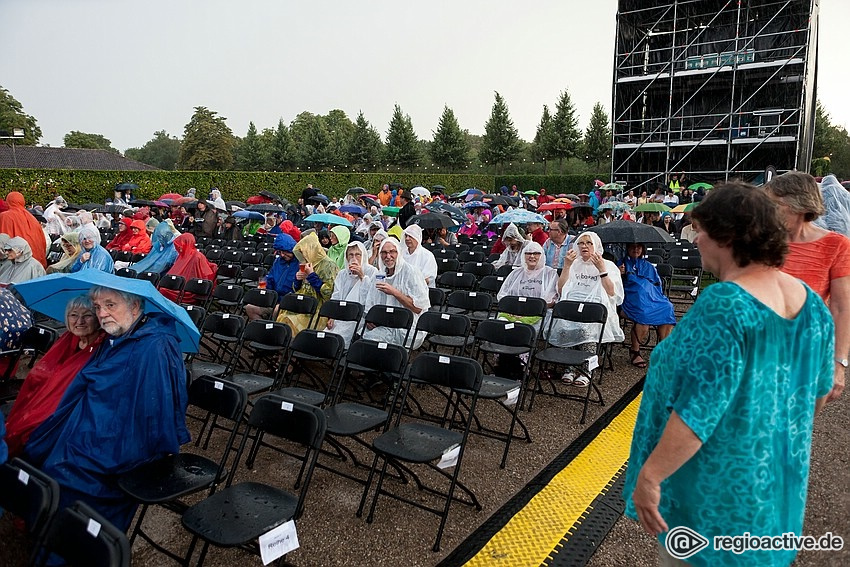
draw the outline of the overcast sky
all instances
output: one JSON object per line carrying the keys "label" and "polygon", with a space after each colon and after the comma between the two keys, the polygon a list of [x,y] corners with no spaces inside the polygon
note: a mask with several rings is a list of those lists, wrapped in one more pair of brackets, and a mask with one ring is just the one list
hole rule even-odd
{"label": "overcast sky", "polygon": [[[206,106],[222,115],[236,135],[244,136],[250,120],[260,129],[275,126],[281,117],[288,124],[301,110],[321,114],[338,107],[354,119],[360,110],[384,137],[395,102],[410,116],[419,138],[431,139],[444,105],[453,108],[462,128],[481,135],[497,90],[504,96],[521,138],[532,140],[544,103],[553,109],[561,90],[568,88],[584,128],[595,102],[602,102],[609,114],[617,0],[509,0],[432,0],[422,2],[331,0],[308,2],[277,0],[145,0],[0,0],[0,84],[19,100],[42,128],[42,143],[61,147],[64,134],[74,130],[105,135],[118,150],[141,146],[159,129],[180,137],[196,106]],[[850,20],[850,1],[821,0],[819,97],[836,122],[850,129],[847,31]]]}

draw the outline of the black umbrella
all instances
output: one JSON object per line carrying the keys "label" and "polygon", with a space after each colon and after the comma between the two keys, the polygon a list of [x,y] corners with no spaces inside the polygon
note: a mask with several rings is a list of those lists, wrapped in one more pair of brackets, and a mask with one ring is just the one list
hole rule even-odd
{"label": "black umbrella", "polygon": [[416,224],[425,229],[450,228],[458,225],[459,224],[445,214],[432,212],[430,213],[416,215],[411,219],[410,224]]}
{"label": "black umbrella", "polygon": [[284,211],[283,207],[273,204],[260,204],[247,206],[245,210],[252,211],[270,213],[278,212],[282,212]]}
{"label": "black umbrella", "polygon": [[403,187],[403,186],[401,183],[393,182],[389,184],[389,188],[392,189],[399,189]]}
{"label": "black umbrella", "polygon": [[370,207],[372,206],[379,207],[381,206],[379,202],[374,199],[370,197],[366,197],[364,196],[359,199]]}
{"label": "black umbrella", "polygon": [[36,211],[31,209],[27,209],[28,212],[34,216],[39,223],[44,223],[48,222],[46,220],[41,213],[39,213]]}
{"label": "black umbrella", "polygon": [[480,200],[485,202],[491,205],[496,205],[509,206],[515,204],[510,201],[504,196],[499,195],[485,194],[475,199]]}
{"label": "black umbrella", "polygon": [[329,198],[326,196],[322,194],[317,194],[308,198],[307,201],[309,202],[311,201],[321,203],[325,205],[329,204]]}
{"label": "black umbrella", "polygon": [[149,200],[139,199],[134,199],[130,201],[129,200],[129,204],[135,206],[141,206],[156,207],[160,206],[154,202]]}
{"label": "black umbrella", "polygon": [[268,191],[264,190],[260,190],[258,194],[274,201],[281,201],[282,199],[280,196],[275,193]]}
{"label": "black umbrella", "polygon": [[346,194],[364,194],[368,192],[363,188],[361,187],[352,187],[347,190]]}
{"label": "black umbrella", "polygon": [[466,222],[466,214],[461,209],[445,203],[439,202],[434,202],[426,205],[426,209],[433,212],[438,212],[446,214],[453,219],[461,223]]}
{"label": "black umbrella", "polygon": [[437,190],[441,192],[444,192],[446,188],[444,187],[446,186],[439,185],[436,185],[432,186],[432,193],[433,191],[433,190]]}
{"label": "black umbrella", "polygon": [[245,209],[247,205],[243,202],[235,201],[226,201],[225,204],[228,212],[232,212],[234,206],[238,207],[240,209]]}
{"label": "black umbrella", "polygon": [[92,212],[108,214],[117,213],[121,213],[127,209],[127,207],[120,205],[111,204],[109,205],[100,205]]}
{"label": "black umbrella", "polygon": [[191,200],[180,205],[188,210],[197,209],[198,200]]}
{"label": "black umbrella", "polygon": [[132,183],[121,183],[116,185],[115,190],[121,192],[132,191],[139,188],[139,185]]}
{"label": "black umbrella", "polygon": [[625,220],[618,220],[602,225],[590,227],[588,230],[597,233],[603,243],[643,243],[647,244],[656,243],[675,242],[675,239],[665,231],[654,226]]}
{"label": "black umbrella", "polygon": [[95,203],[77,204],[73,204],[69,203],[63,211],[77,211],[81,210],[92,211],[105,205],[102,203]]}

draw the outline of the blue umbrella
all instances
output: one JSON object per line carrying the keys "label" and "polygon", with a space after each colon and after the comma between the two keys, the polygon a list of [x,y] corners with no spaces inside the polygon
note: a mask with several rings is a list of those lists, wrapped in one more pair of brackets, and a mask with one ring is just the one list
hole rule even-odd
{"label": "blue umbrella", "polygon": [[463,207],[464,209],[485,208],[489,208],[489,205],[487,203],[480,201],[471,201],[464,204]]}
{"label": "blue umbrella", "polygon": [[341,226],[352,227],[352,224],[347,219],[330,213],[317,213],[309,216],[304,219],[305,221],[314,222],[318,222],[326,224],[343,225]]}
{"label": "blue umbrella", "polygon": [[197,352],[201,334],[184,309],[166,298],[148,281],[121,277],[98,270],[89,269],[69,274],[52,274],[13,285],[29,308],[59,321],[63,321],[67,303],[75,297],[87,293],[90,288],[96,285],[130,293],[143,297],[145,301],[145,313],[164,313],[175,319],[179,343],[182,352]]}
{"label": "blue umbrella", "polygon": [[473,194],[483,194],[483,191],[480,190],[476,188],[469,188],[456,194],[452,195],[452,199],[453,198],[465,197],[472,193]]}
{"label": "blue umbrella", "polygon": [[265,217],[261,213],[254,211],[240,210],[232,213],[232,216],[240,218],[245,218],[253,220],[265,221]]}
{"label": "blue umbrella", "polygon": [[367,213],[367,209],[359,205],[355,204],[345,204],[340,207],[339,210],[346,213],[364,215]]}
{"label": "blue umbrella", "polygon": [[493,224],[500,225],[512,223],[516,224],[539,223],[548,225],[548,221],[543,216],[524,209],[516,209],[498,215],[491,220],[489,224]]}

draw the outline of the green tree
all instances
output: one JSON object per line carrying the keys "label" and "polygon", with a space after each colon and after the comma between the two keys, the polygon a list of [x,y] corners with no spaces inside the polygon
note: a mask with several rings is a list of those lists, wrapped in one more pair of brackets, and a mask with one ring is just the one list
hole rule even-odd
{"label": "green tree", "polygon": [[217,115],[218,113],[202,106],[197,106],[189,123],[184,127],[184,137],[180,152],[179,169],[190,170],[227,170],[231,168],[234,162],[234,150],[236,143],[232,131],[226,124],[226,118]]}
{"label": "green tree", "polygon": [[313,115],[306,127],[306,131],[302,134],[302,139],[298,147],[298,161],[303,169],[307,169],[313,171],[320,171],[331,164],[332,160],[331,151],[331,137],[323,117]]}
{"label": "green tree", "polygon": [[563,168],[564,158],[577,157],[582,136],[578,126],[578,120],[574,106],[567,90],[563,90],[556,106],[556,111],[553,120],[554,139],[553,156],[559,159],[559,174],[563,174]]}
{"label": "green tree", "polygon": [[517,130],[514,126],[504,99],[496,91],[495,100],[490,117],[485,125],[485,133],[483,137],[479,154],[479,159],[485,163],[489,163],[495,166],[497,173],[500,172],[505,163],[509,163],[519,156],[523,146]]}
{"label": "green tree", "polygon": [[531,154],[532,160],[543,162],[543,174],[546,175],[548,167],[548,160],[554,156],[554,148],[555,138],[554,127],[551,115],[547,105],[544,105],[541,119],[536,131],[535,137],[532,143]]}
{"label": "green tree", "polygon": [[245,138],[242,139],[238,145],[236,164],[237,169],[245,171],[260,171],[263,166],[263,153],[262,142],[257,132],[256,126],[253,122],[249,122],[249,126]]}
{"label": "green tree", "polygon": [[0,140],[8,145],[14,142],[17,145],[36,145],[40,140],[42,133],[35,118],[24,113],[22,104],[17,100],[4,88],[0,85],[0,135],[11,136],[15,128],[24,128],[24,136],[22,139],[8,140]]}
{"label": "green tree", "polygon": [[348,154],[348,163],[353,167],[357,167],[365,171],[375,167],[380,161],[383,144],[379,133],[365,118],[360,110],[354,125],[354,130],[350,142]]}
{"label": "green tree", "polygon": [[453,112],[448,106],[444,106],[444,110],[441,116],[430,150],[431,157],[438,166],[447,168],[451,173],[467,167],[469,163],[469,145],[465,133],[461,129]]}
{"label": "green tree", "polygon": [[153,138],[140,148],[130,148],[126,150],[125,157],[156,167],[163,170],[174,170],[179,157],[181,142],[177,137],[172,137],[164,130],[154,132]]}
{"label": "green tree", "polygon": [[386,152],[386,161],[390,164],[400,166],[412,171],[420,159],[419,143],[414,131],[410,117],[403,114],[400,106],[396,103],[387,133]]}
{"label": "green tree", "polygon": [[[268,129],[264,131],[264,144],[266,152],[266,170],[271,171],[286,171],[292,168],[295,158],[292,138],[290,134],[289,129],[281,118],[276,129],[272,130]],[[270,132],[270,136],[266,137],[266,132]]]}
{"label": "green tree", "polygon": [[602,105],[597,102],[594,106],[588,126],[586,130],[583,144],[584,146],[584,161],[588,163],[595,163],[598,172],[601,162],[609,159],[611,148],[611,132],[609,119]]}
{"label": "green tree", "polygon": [[343,110],[333,109],[323,118],[330,137],[329,158],[329,164],[337,169],[344,169],[348,167],[349,159],[349,150],[352,138],[355,130],[355,126]]}
{"label": "green tree", "polygon": [[94,134],[77,131],[72,131],[64,136],[64,147],[69,148],[100,149],[110,151],[116,153],[121,153],[111,146],[111,141],[100,134]]}

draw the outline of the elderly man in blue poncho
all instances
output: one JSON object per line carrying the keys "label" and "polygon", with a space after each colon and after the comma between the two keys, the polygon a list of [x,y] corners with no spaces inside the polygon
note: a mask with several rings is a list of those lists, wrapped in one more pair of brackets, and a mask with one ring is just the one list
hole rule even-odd
{"label": "elderly man in blue poncho", "polygon": [[[299,268],[299,262],[293,252],[296,242],[289,234],[281,233],[276,236],[273,246],[275,251],[275,260],[266,277],[266,283],[267,289],[274,290],[281,296],[293,292],[293,288]],[[246,303],[245,310],[249,320],[262,319],[270,320],[277,316],[277,308],[264,308]]]}
{"label": "elderly man in blue poncho", "polygon": [[110,334],[69,386],[54,414],[33,432],[25,447],[26,460],[36,465],[58,482],[61,488],[60,508],[70,506],[76,500],[82,500],[94,508],[122,531],[127,531],[137,505],[120,491],[115,482],[117,476],[153,459],[179,452],[180,445],[191,439],[184,422],[187,403],[186,377],[174,319],[163,313],[144,313],[144,298],[104,287],[94,287],[89,293],[102,328]]}

